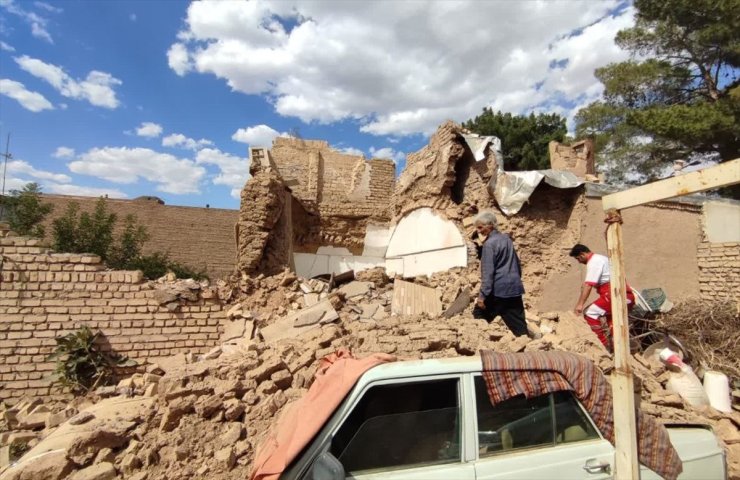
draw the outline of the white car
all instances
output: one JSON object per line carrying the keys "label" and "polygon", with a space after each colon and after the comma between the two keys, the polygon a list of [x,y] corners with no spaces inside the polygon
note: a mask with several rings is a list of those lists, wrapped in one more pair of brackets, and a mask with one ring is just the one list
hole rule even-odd
{"label": "white car", "polygon": [[[481,374],[482,366],[480,356],[394,362],[376,366],[365,373],[322,429],[282,475],[281,479],[337,480],[346,478],[367,480],[416,479],[463,480],[518,479],[612,479],[615,453],[613,446],[601,436],[588,414],[570,392],[559,392],[529,399],[522,396],[491,406]],[[726,479],[725,453],[712,431],[701,427],[668,427],[670,439],[683,462],[683,471],[679,479]],[[661,478],[644,466],[640,474],[643,480]]]}

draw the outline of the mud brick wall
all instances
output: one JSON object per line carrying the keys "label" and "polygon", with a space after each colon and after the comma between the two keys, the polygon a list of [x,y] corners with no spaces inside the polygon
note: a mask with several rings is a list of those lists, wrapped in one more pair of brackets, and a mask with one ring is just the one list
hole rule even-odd
{"label": "mud brick wall", "polygon": [[[231,274],[234,269],[236,254],[234,227],[238,219],[239,210],[188,207],[163,205],[152,199],[123,200],[117,199],[107,199],[108,210],[117,215],[121,226],[126,215],[135,214],[139,222],[147,227],[150,238],[144,247],[144,253],[151,253],[155,251],[168,252],[171,259],[197,269],[205,269],[212,280]],[[47,239],[51,239],[52,221],[64,214],[69,203],[74,202],[79,203],[81,211],[92,211],[99,198],[89,197],[54,195],[43,195],[43,201],[54,204],[54,209],[45,222]]]}
{"label": "mud brick wall", "polygon": [[715,300],[723,298],[740,299],[740,243],[736,242],[728,243],[718,243],[702,242],[698,248],[697,255],[699,267],[700,298],[707,300]]}
{"label": "mud brick wall", "polygon": [[282,178],[291,189],[294,196],[308,208],[314,207],[323,216],[331,216],[360,218],[369,217],[379,221],[388,221],[390,217],[390,205],[395,183],[395,165],[391,160],[375,159],[367,161],[363,156],[344,154],[333,149],[324,141],[277,137],[274,142],[270,154]]}
{"label": "mud brick wall", "polygon": [[174,313],[159,305],[154,298],[155,291],[150,283],[145,283],[139,271],[105,271],[97,255],[53,254],[37,240],[8,235],[6,230],[0,233],[0,399],[12,403],[24,395],[49,395],[53,390],[46,379],[56,364],[45,361],[56,345],[55,338],[75,330],[83,325],[102,331],[104,338],[103,346],[142,363],[149,359],[185,352],[203,353],[220,342],[221,323],[226,317],[221,305],[214,299],[183,303]]}

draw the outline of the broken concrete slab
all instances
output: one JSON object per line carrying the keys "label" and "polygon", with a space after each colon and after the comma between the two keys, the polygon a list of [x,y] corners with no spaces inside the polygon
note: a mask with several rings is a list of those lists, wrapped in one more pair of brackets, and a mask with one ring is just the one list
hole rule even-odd
{"label": "broken concrete slab", "polygon": [[360,317],[366,319],[372,318],[376,313],[379,309],[383,309],[379,302],[372,302],[374,303],[360,305],[361,308]]}
{"label": "broken concrete slab", "polygon": [[112,480],[117,477],[117,473],[113,465],[108,462],[101,462],[77,471],[72,474],[69,478],[69,480]]}
{"label": "broken concrete slab", "polygon": [[396,280],[394,284],[392,305],[391,308],[392,314],[405,316],[422,314],[426,314],[432,317],[437,317],[442,314],[442,306],[439,293],[436,289],[427,287],[402,280]]}
{"label": "broken concrete slab", "polygon": [[374,286],[373,282],[353,281],[346,284],[339,288],[339,291],[344,294],[348,298],[352,298],[364,295],[368,293]]}
{"label": "broken concrete slab", "polygon": [[303,314],[298,316],[294,323],[294,327],[300,327],[308,325],[312,325],[318,323],[324,316],[327,312],[323,310],[311,309],[307,309]]}
{"label": "broken concrete slab", "polygon": [[[311,307],[298,311],[293,314],[283,318],[264,328],[260,332],[266,343],[270,343],[285,338],[294,337],[300,335],[306,331],[313,328],[317,328],[319,325],[337,320],[339,316],[328,299],[322,301]],[[321,312],[321,316],[315,321],[316,312]],[[307,323],[313,321],[315,323]]]}
{"label": "broken concrete slab", "polygon": [[471,291],[469,287],[465,287],[458,295],[452,303],[443,314],[444,317],[449,318],[461,313],[469,306],[472,299],[471,296]]}
{"label": "broken concrete slab", "polygon": [[310,307],[318,303],[319,301],[319,294],[317,293],[306,293],[308,294],[304,294],[303,299],[304,297],[304,303],[306,307]]}

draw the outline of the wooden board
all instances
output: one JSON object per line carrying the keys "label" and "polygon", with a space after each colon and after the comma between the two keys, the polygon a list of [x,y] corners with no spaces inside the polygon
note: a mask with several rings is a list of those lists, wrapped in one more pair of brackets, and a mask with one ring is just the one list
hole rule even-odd
{"label": "wooden board", "polygon": [[396,279],[394,283],[393,295],[391,309],[393,315],[416,315],[425,313],[433,317],[439,317],[442,313],[442,305],[439,293],[436,289]]}
{"label": "wooden board", "polygon": [[676,197],[740,183],[740,159],[737,159],[698,171],[685,174],[604,196],[602,202],[604,210],[628,208],[646,203],[654,202]]}

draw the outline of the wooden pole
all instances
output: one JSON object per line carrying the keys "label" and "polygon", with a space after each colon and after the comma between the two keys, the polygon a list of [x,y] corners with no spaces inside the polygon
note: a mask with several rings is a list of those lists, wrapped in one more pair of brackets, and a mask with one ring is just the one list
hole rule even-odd
{"label": "wooden pole", "polygon": [[[610,223],[607,229],[607,246],[611,269],[610,278],[610,289],[612,310],[615,369],[612,375],[612,383],[614,410],[616,461],[615,467],[616,479],[636,480],[640,478],[639,460],[637,452],[637,438],[634,384],[630,363],[630,345],[627,308],[621,219]],[[740,158],[710,168],[663,180],[602,197],[603,209],[615,219],[621,209],[740,183]]]}
{"label": "wooden pole", "polygon": [[637,436],[634,382],[630,362],[630,348],[625,275],[621,223],[616,222],[608,225],[607,232],[607,246],[610,263],[610,290],[612,307],[613,333],[615,368],[612,375],[612,384],[614,408],[615,443],[616,451],[615,460],[616,479],[638,480],[640,476],[639,461],[637,450]]}

